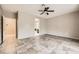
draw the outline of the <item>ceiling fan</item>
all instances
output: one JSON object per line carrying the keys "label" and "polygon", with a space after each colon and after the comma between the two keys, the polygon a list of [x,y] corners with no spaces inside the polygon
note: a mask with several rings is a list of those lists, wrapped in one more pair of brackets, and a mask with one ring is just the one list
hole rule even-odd
{"label": "ceiling fan", "polygon": [[54,10],[50,10],[50,7],[49,7],[44,4],[42,4],[42,8],[43,7],[45,8],[42,10],[38,10],[40,13],[41,11],[40,15],[44,14],[44,13],[48,15],[49,15],[49,12],[54,12]]}

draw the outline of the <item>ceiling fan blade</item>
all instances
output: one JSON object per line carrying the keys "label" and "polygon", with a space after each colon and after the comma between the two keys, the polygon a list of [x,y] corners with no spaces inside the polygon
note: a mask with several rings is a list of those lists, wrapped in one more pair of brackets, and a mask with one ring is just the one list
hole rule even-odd
{"label": "ceiling fan blade", "polygon": [[54,12],[54,10],[49,10],[46,12]]}
{"label": "ceiling fan blade", "polygon": [[48,9],[49,9],[49,7],[45,7]]}
{"label": "ceiling fan blade", "polygon": [[41,15],[46,11],[44,11],[39,15]]}
{"label": "ceiling fan blade", "polygon": [[42,6],[45,6],[45,4],[42,4]]}

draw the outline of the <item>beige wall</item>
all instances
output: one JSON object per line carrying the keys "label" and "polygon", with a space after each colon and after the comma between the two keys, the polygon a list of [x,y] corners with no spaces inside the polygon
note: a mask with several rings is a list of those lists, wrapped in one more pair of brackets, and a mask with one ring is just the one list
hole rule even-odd
{"label": "beige wall", "polygon": [[50,34],[59,36],[63,36],[66,37],[79,39],[79,12],[75,12],[71,13],[63,15],[49,19],[47,20],[48,24],[47,22],[48,26],[47,25],[48,34]]}
{"label": "beige wall", "polygon": [[40,35],[48,33],[47,32],[47,23],[46,19],[44,19],[40,18]]}
{"label": "beige wall", "polygon": [[[72,38],[79,39],[79,12],[77,11],[78,12],[74,12],[72,13],[66,14],[59,16],[49,19],[45,19],[39,18],[40,20],[40,35],[43,34],[50,34],[54,35],[67,37]],[[18,37],[19,39],[28,38],[26,37],[34,36],[34,20],[36,17],[32,15],[22,12],[19,12],[18,26]]]}
{"label": "beige wall", "polygon": [[32,36],[33,36],[33,19],[35,18],[25,13],[19,12],[18,17],[18,39],[21,39],[26,38]]}
{"label": "beige wall", "polygon": [[[22,12],[19,12],[19,13],[18,17],[19,15],[18,20],[18,39],[21,39],[29,37],[34,36],[34,20],[36,17],[32,15]],[[46,29],[45,26],[46,28],[45,20],[40,18],[39,17],[40,21],[40,35],[41,35],[46,33]]]}

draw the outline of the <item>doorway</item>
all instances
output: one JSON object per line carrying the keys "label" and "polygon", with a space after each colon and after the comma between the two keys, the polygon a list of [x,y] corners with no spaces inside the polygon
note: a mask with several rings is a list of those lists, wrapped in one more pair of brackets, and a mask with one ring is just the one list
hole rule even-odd
{"label": "doorway", "polygon": [[17,30],[16,32],[17,28],[16,26],[18,24],[15,22],[17,22],[16,18],[12,18],[3,16],[3,42],[4,48],[3,46],[5,53],[16,53],[16,49],[17,41],[17,37],[16,39],[17,33],[16,34]]}

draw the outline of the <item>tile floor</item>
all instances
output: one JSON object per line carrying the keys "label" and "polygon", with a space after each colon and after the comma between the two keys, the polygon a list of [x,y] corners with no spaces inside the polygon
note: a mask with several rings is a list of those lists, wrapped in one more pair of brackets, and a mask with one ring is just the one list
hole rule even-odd
{"label": "tile floor", "polygon": [[[73,39],[62,37],[52,35],[46,34],[44,35],[42,35],[38,37],[34,37],[22,39],[18,40],[17,47],[17,51],[16,49],[17,53],[18,54],[79,54],[79,40]],[[1,51],[2,47],[1,45],[0,48],[0,54],[5,54],[3,51],[2,49]]]}
{"label": "tile floor", "polygon": [[62,37],[51,35],[45,34],[47,35],[43,35],[39,37],[35,38],[31,37],[33,38],[28,38],[17,41],[19,42],[17,48],[18,46],[17,50],[17,53],[20,54],[79,54],[79,41],[75,39],[73,39]]}

